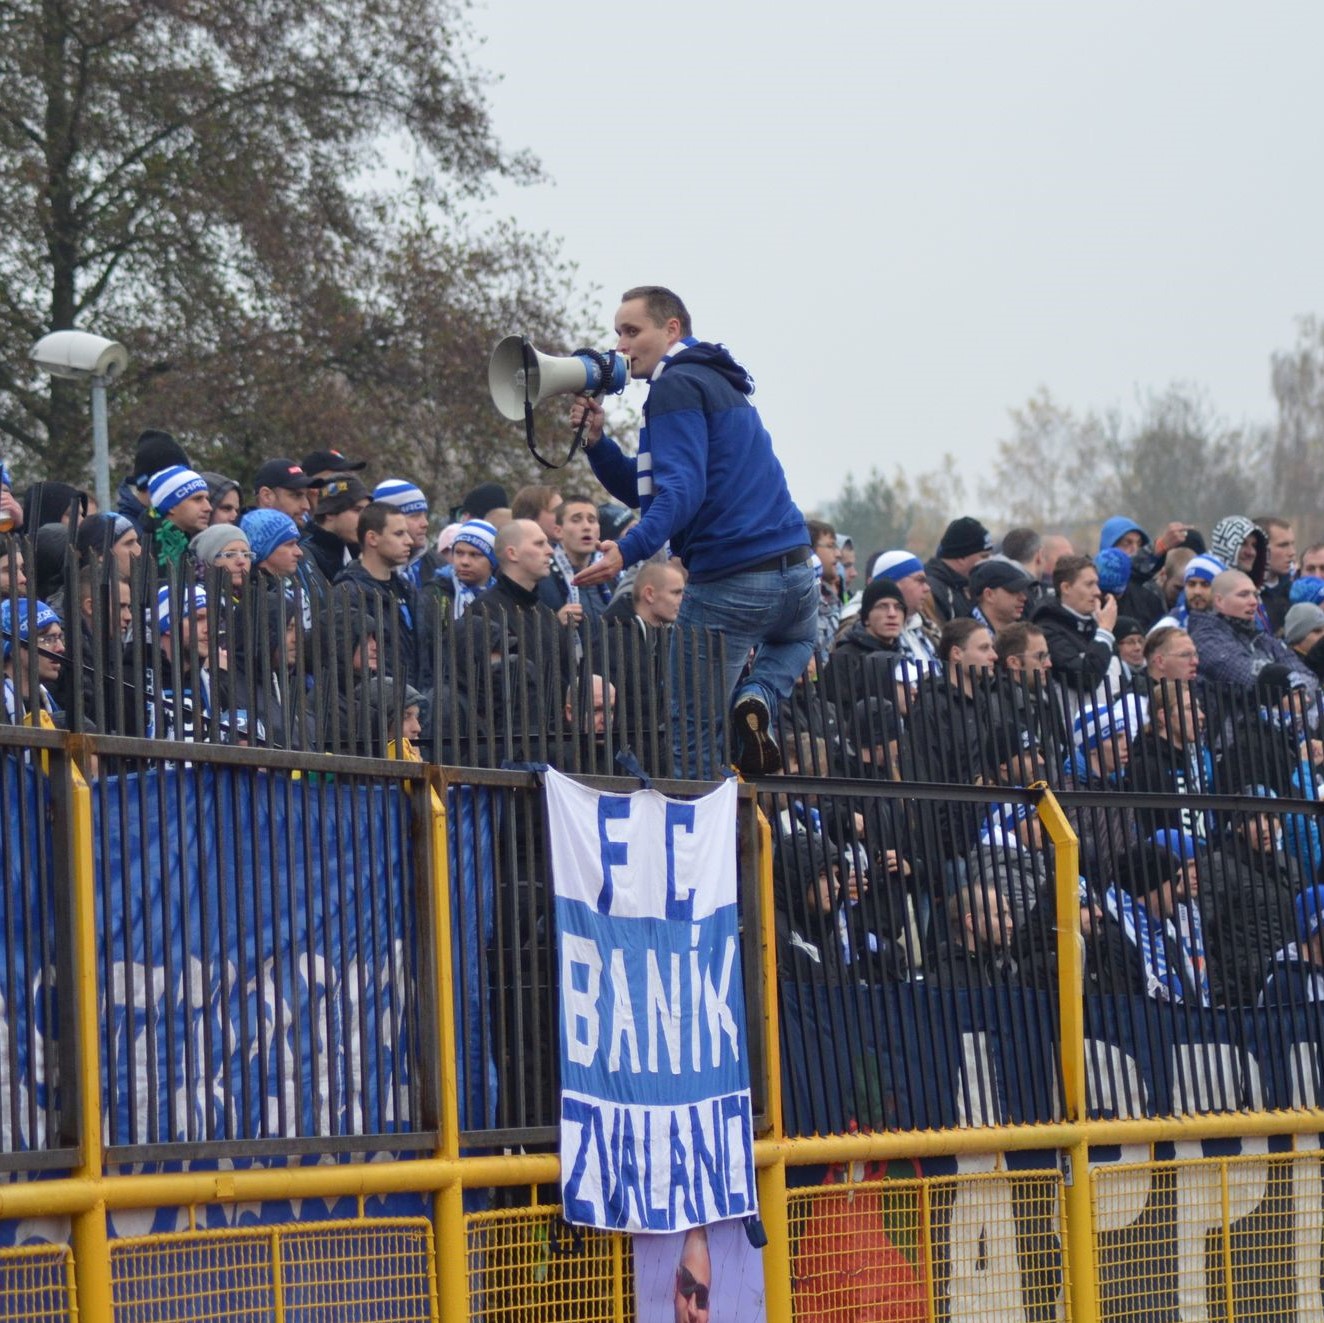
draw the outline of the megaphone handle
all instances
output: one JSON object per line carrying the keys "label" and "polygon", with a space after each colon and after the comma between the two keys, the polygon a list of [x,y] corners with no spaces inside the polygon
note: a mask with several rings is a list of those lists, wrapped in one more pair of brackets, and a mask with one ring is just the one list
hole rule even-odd
{"label": "megaphone handle", "polygon": [[[533,350],[527,339],[522,343],[522,351],[526,366],[524,410],[526,440],[529,451],[545,469],[558,469],[568,464],[578,450],[584,449],[583,438],[589,415],[586,411],[576,431],[570,448],[564,460],[558,465],[545,459],[537,450],[534,439],[533,404],[529,397],[530,366]],[[610,357],[591,349],[584,349],[576,353],[593,355],[599,367],[599,387],[592,394],[592,398],[602,398],[610,378]]]}

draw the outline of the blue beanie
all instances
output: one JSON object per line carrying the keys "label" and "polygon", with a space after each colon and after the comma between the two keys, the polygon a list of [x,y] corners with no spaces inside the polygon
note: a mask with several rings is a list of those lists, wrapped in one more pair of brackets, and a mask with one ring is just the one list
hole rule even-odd
{"label": "blue beanie", "polygon": [[273,509],[259,509],[250,511],[241,517],[240,526],[250,542],[255,563],[259,563],[266,559],[275,549],[287,542],[299,540],[299,528],[288,515]]}
{"label": "blue beanie", "polygon": [[198,473],[182,465],[175,465],[151,474],[148,481],[148,492],[151,506],[163,515],[186,499],[199,493],[208,493],[208,487],[205,479]]}
{"label": "blue beanie", "polygon": [[471,519],[460,525],[454,536],[452,545],[463,543],[482,551],[488,560],[494,574],[497,569],[497,560],[494,545],[498,530],[488,521],[480,519]]}
{"label": "blue beanie", "polygon": [[1100,551],[1094,559],[1101,591],[1114,595],[1124,592],[1130,581],[1132,570],[1131,558],[1119,548],[1109,546]]}
{"label": "blue beanie", "polygon": [[414,484],[406,480],[398,479],[387,479],[378,484],[371,495],[373,500],[394,506],[402,513],[407,514],[428,513],[429,505],[426,495]]}
{"label": "blue beanie", "polygon": [[1290,600],[1293,604],[1304,602],[1319,605],[1324,603],[1324,579],[1313,576],[1304,576],[1294,581],[1290,589]]}
{"label": "blue beanie", "polygon": [[1193,862],[1196,857],[1196,843],[1194,837],[1178,829],[1170,828],[1157,831],[1150,839],[1151,844],[1185,863]]}
{"label": "blue beanie", "polygon": [[[10,659],[14,637],[14,608],[16,604],[18,622],[17,641],[27,643],[30,637],[29,614],[29,601],[25,598],[19,598],[16,603],[7,597],[0,606],[0,634],[3,638],[3,658]],[[46,602],[38,600],[35,605],[35,629],[38,633],[48,626],[60,623],[60,617]]]}

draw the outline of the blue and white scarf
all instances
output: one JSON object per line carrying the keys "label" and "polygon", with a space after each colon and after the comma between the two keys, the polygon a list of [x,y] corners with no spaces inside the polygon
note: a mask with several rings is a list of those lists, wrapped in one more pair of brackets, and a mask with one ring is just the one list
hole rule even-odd
{"label": "blue and white scarf", "polygon": [[476,587],[465,584],[458,579],[454,577],[455,592],[453,602],[453,620],[459,620],[478,595],[486,591],[494,585],[496,580],[494,575],[484,585]]}
{"label": "blue and white scarf", "polygon": [[650,377],[650,383],[657,380],[672,360],[686,349],[700,343],[697,337],[689,336],[679,340],[668,354],[664,355],[659,361]]}
{"label": "blue and white scarf", "polygon": [[[574,585],[573,581],[576,571],[563,547],[559,544],[553,548],[553,560],[559,575],[566,587],[568,603],[581,604],[583,590]],[[612,596],[612,586],[605,583],[591,586],[587,591],[595,594],[605,607],[610,604]],[[588,562],[590,566],[602,558],[601,551],[595,551]]]}
{"label": "blue and white scarf", "polygon": [[[1105,893],[1105,908],[1120,925],[1126,938],[1140,953],[1145,973],[1146,995],[1156,1000],[1175,1004],[1185,1001],[1185,990],[1188,985],[1198,989],[1200,1006],[1209,1007],[1211,1000],[1199,912],[1192,904],[1181,902],[1175,906],[1175,915],[1162,921],[1156,920],[1139,900],[1112,884]],[[1169,966],[1164,935],[1174,941],[1181,953],[1182,971]]]}

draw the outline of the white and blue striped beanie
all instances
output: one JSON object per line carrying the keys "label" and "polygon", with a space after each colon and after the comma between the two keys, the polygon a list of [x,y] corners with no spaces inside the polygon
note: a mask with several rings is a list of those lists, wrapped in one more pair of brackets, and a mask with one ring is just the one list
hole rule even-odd
{"label": "white and blue striped beanie", "polygon": [[1184,581],[1194,578],[1209,583],[1227,568],[1217,557],[1207,553],[1193,557],[1187,564],[1183,574]]}
{"label": "white and blue striped beanie", "polygon": [[409,481],[401,479],[387,479],[378,484],[371,495],[373,500],[394,506],[403,514],[428,513],[429,502],[422,490]]}
{"label": "white and blue striped beanie", "polygon": [[900,549],[883,552],[875,561],[871,577],[876,579],[882,577],[897,581],[906,578],[915,573],[924,571],[924,566],[917,556],[908,550]]}
{"label": "white and blue striped beanie", "polygon": [[[184,586],[175,592],[174,597],[180,600],[180,614],[184,617],[207,612],[207,593],[200,584],[190,588]],[[162,636],[170,633],[174,623],[174,616],[172,612],[172,596],[169,584],[163,584],[158,591],[155,621],[157,633]]]}
{"label": "white and blue striped beanie", "polygon": [[200,474],[182,465],[176,465],[153,473],[147,481],[150,505],[163,515],[187,498],[208,491],[207,482]]}
{"label": "white and blue striped beanie", "polygon": [[461,525],[454,536],[452,545],[462,543],[472,546],[483,552],[490,564],[494,573],[497,568],[497,560],[494,546],[497,530],[493,523],[480,519],[470,519]]}

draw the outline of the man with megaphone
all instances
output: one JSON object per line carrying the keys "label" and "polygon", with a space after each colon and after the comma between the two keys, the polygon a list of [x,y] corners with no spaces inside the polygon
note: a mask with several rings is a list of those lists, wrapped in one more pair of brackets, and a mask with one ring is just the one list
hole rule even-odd
{"label": "man with megaphone", "polygon": [[[616,316],[617,352],[628,360],[631,377],[650,381],[637,457],[628,457],[604,431],[603,407],[593,398],[578,396],[570,414],[574,427],[587,420],[584,439],[593,473],[615,498],[641,510],[641,520],[618,541],[600,542],[601,558],[575,576],[578,587],[603,583],[667,545],[684,563],[689,577],[677,625],[694,634],[696,668],[706,667],[707,630],[725,635],[726,692],[738,745],[737,764],[746,777],[779,772],[782,759],[770,729],[779,706],[809,662],[816,635],[818,597],[805,519],[793,500],[767,430],[750,399],[755,383],[724,347],[695,339],[686,305],[670,290],[656,285],[626,290]],[[692,685],[685,685],[689,706],[683,723],[682,774],[710,776],[714,768],[697,765],[695,721]],[[741,676],[752,649],[752,666],[742,682]]]}

